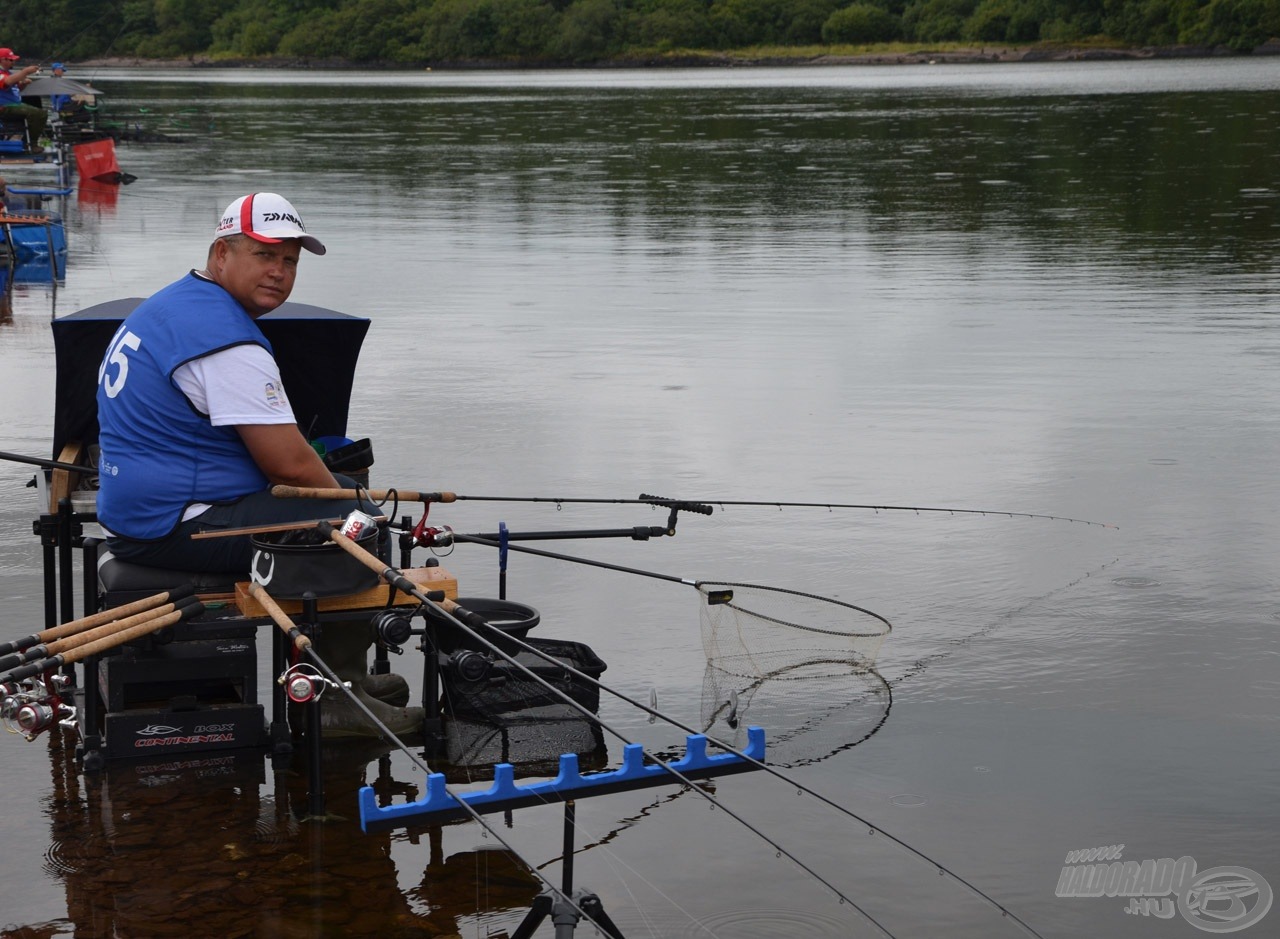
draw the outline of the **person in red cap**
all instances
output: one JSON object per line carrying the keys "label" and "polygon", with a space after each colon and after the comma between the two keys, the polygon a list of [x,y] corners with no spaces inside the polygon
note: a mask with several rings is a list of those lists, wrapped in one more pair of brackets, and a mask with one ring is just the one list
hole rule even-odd
{"label": "person in red cap", "polygon": [[284,303],[293,291],[302,249],[321,256],[326,247],[306,230],[295,208],[279,194],[262,192],[237,198],[221,213],[205,264],[142,302],[124,321],[110,344],[99,374],[98,400],[101,456],[98,517],[111,534],[107,543],[116,558],[173,569],[216,572],[248,571],[251,553],[247,537],[191,541],[189,534],[201,529],[329,517],[343,506],[273,498],[268,491],[272,484],[333,488],[339,484],[299,430],[270,344],[255,320]]}
{"label": "person in red cap", "polygon": [[27,66],[15,72],[11,70],[20,58],[11,49],[3,46],[0,50],[0,117],[21,119],[26,122],[31,152],[42,152],[43,148],[39,142],[47,123],[48,117],[44,109],[22,103],[21,91],[30,81],[31,77],[39,71],[37,66]]}
{"label": "person in red cap", "polygon": [[[97,397],[100,453],[97,516],[112,555],[125,562],[189,571],[250,573],[252,549],[247,535],[192,540],[194,532],[344,516],[357,508],[378,515],[377,507],[352,500],[277,499],[269,491],[273,484],[327,488],[355,488],[347,477],[335,477],[299,430],[270,343],[255,321],[284,303],[292,293],[302,251],[325,255],[325,245],[307,231],[295,207],[279,193],[257,192],[235,199],[220,215],[203,270],[193,270],[138,305],[115,332],[99,370]],[[406,707],[410,690],[402,677],[391,674],[370,676],[364,668],[373,637],[368,620],[327,628],[321,654],[361,699],[395,734],[420,732],[424,710]],[[338,696],[322,710],[325,734],[364,735],[377,733],[345,695]]]}

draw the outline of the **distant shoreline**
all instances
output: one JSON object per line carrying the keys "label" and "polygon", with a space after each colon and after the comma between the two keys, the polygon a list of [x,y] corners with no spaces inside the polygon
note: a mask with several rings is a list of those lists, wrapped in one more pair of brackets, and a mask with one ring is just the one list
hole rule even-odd
{"label": "distant shoreline", "polygon": [[692,52],[626,57],[586,65],[570,63],[485,60],[442,61],[415,65],[379,62],[354,62],[346,60],[306,60],[294,58],[218,59],[207,56],[192,56],[180,59],[142,59],[130,57],[93,58],[75,63],[76,68],[156,67],[161,68],[264,68],[310,70],[440,71],[663,68],[804,67],[878,65],[958,64],[1225,58],[1280,55],[1280,40],[1272,40],[1248,53],[1237,53],[1224,47],[1188,46],[1125,48],[1086,46],[1031,45],[901,49],[896,47],[849,54],[811,52],[811,47],[789,54],[783,49],[754,55],[750,50],[729,53],[715,52]]}

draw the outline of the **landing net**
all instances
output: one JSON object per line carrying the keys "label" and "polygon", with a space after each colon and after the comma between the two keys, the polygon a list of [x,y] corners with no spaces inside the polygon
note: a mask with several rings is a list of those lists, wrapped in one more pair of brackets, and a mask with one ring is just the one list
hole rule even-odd
{"label": "landing net", "polygon": [[891,688],[874,668],[860,667],[852,657],[798,660],[765,676],[754,678],[731,674],[708,664],[704,674],[702,697],[702,732],[741,750],[747,744],[747,728],[754,724],[768,728],[768,763],[775,766],[795,767],[819,762],[860,743],[874,735],[887,719],[892,701]]}
{"label": "landing net", "polygon": [[846,673],[850,663],[870,669],[891,626],[886,619],[866,609],[832,599],[775,587],[733,583],[700,582],[702,642],[708,663],[729,674],[757,678],[765,677],[800,661],[831,661],[844,663]]}

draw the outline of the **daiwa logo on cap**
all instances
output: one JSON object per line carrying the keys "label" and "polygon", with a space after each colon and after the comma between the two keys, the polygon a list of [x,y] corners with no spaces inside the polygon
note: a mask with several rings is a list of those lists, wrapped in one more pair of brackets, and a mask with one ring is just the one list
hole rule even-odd
{"label": "daiwa logo on cap", "polygon": [[262,212],[263,220],[268,222],[277,221],[285,221],[293,223],[300,229],[305,230],[305,227],[300,219],[293,215],[288,213],[278,212]]}
{"label": "daiwa logo on cap", "polygon": [[249,194],[234,201],[224,210],[215,229],[215,239],[240,234],[264,243],[273,244],[295,240],[310,252],[320,255],[326,254],[326,248],[318,239],[308,234],[299,214],[289,201],[277,193],[262,192]]}

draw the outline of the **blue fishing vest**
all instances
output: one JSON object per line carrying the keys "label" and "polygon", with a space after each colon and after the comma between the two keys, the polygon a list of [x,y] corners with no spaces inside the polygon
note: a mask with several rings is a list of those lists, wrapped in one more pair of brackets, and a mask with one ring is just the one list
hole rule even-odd
{"label": "blue fishing vest", "polygon": [[[6,86],[0,86],[0,107],[22,104],[21,91],[17,84]],[[0,77],[8,78],[12,73],[7,70],[0,70]]]}
{"label": "blue fishing vest", "polygon": [[180,523],[183,512],[189,504],[227,502],[266,488],[268,484],[233,426],[213,427],[207,415],[199,414],[173,382],[173,372],[183,364],[233,346],[253,343],[272,353],[271,345],[244,309],[221,287],[191,274],[145,300],[125,319],[113,338],[99,370],[97,397],[101,453],[97,513],[101,522],[114,534],[140,541],[158,540],[170,534]]}

